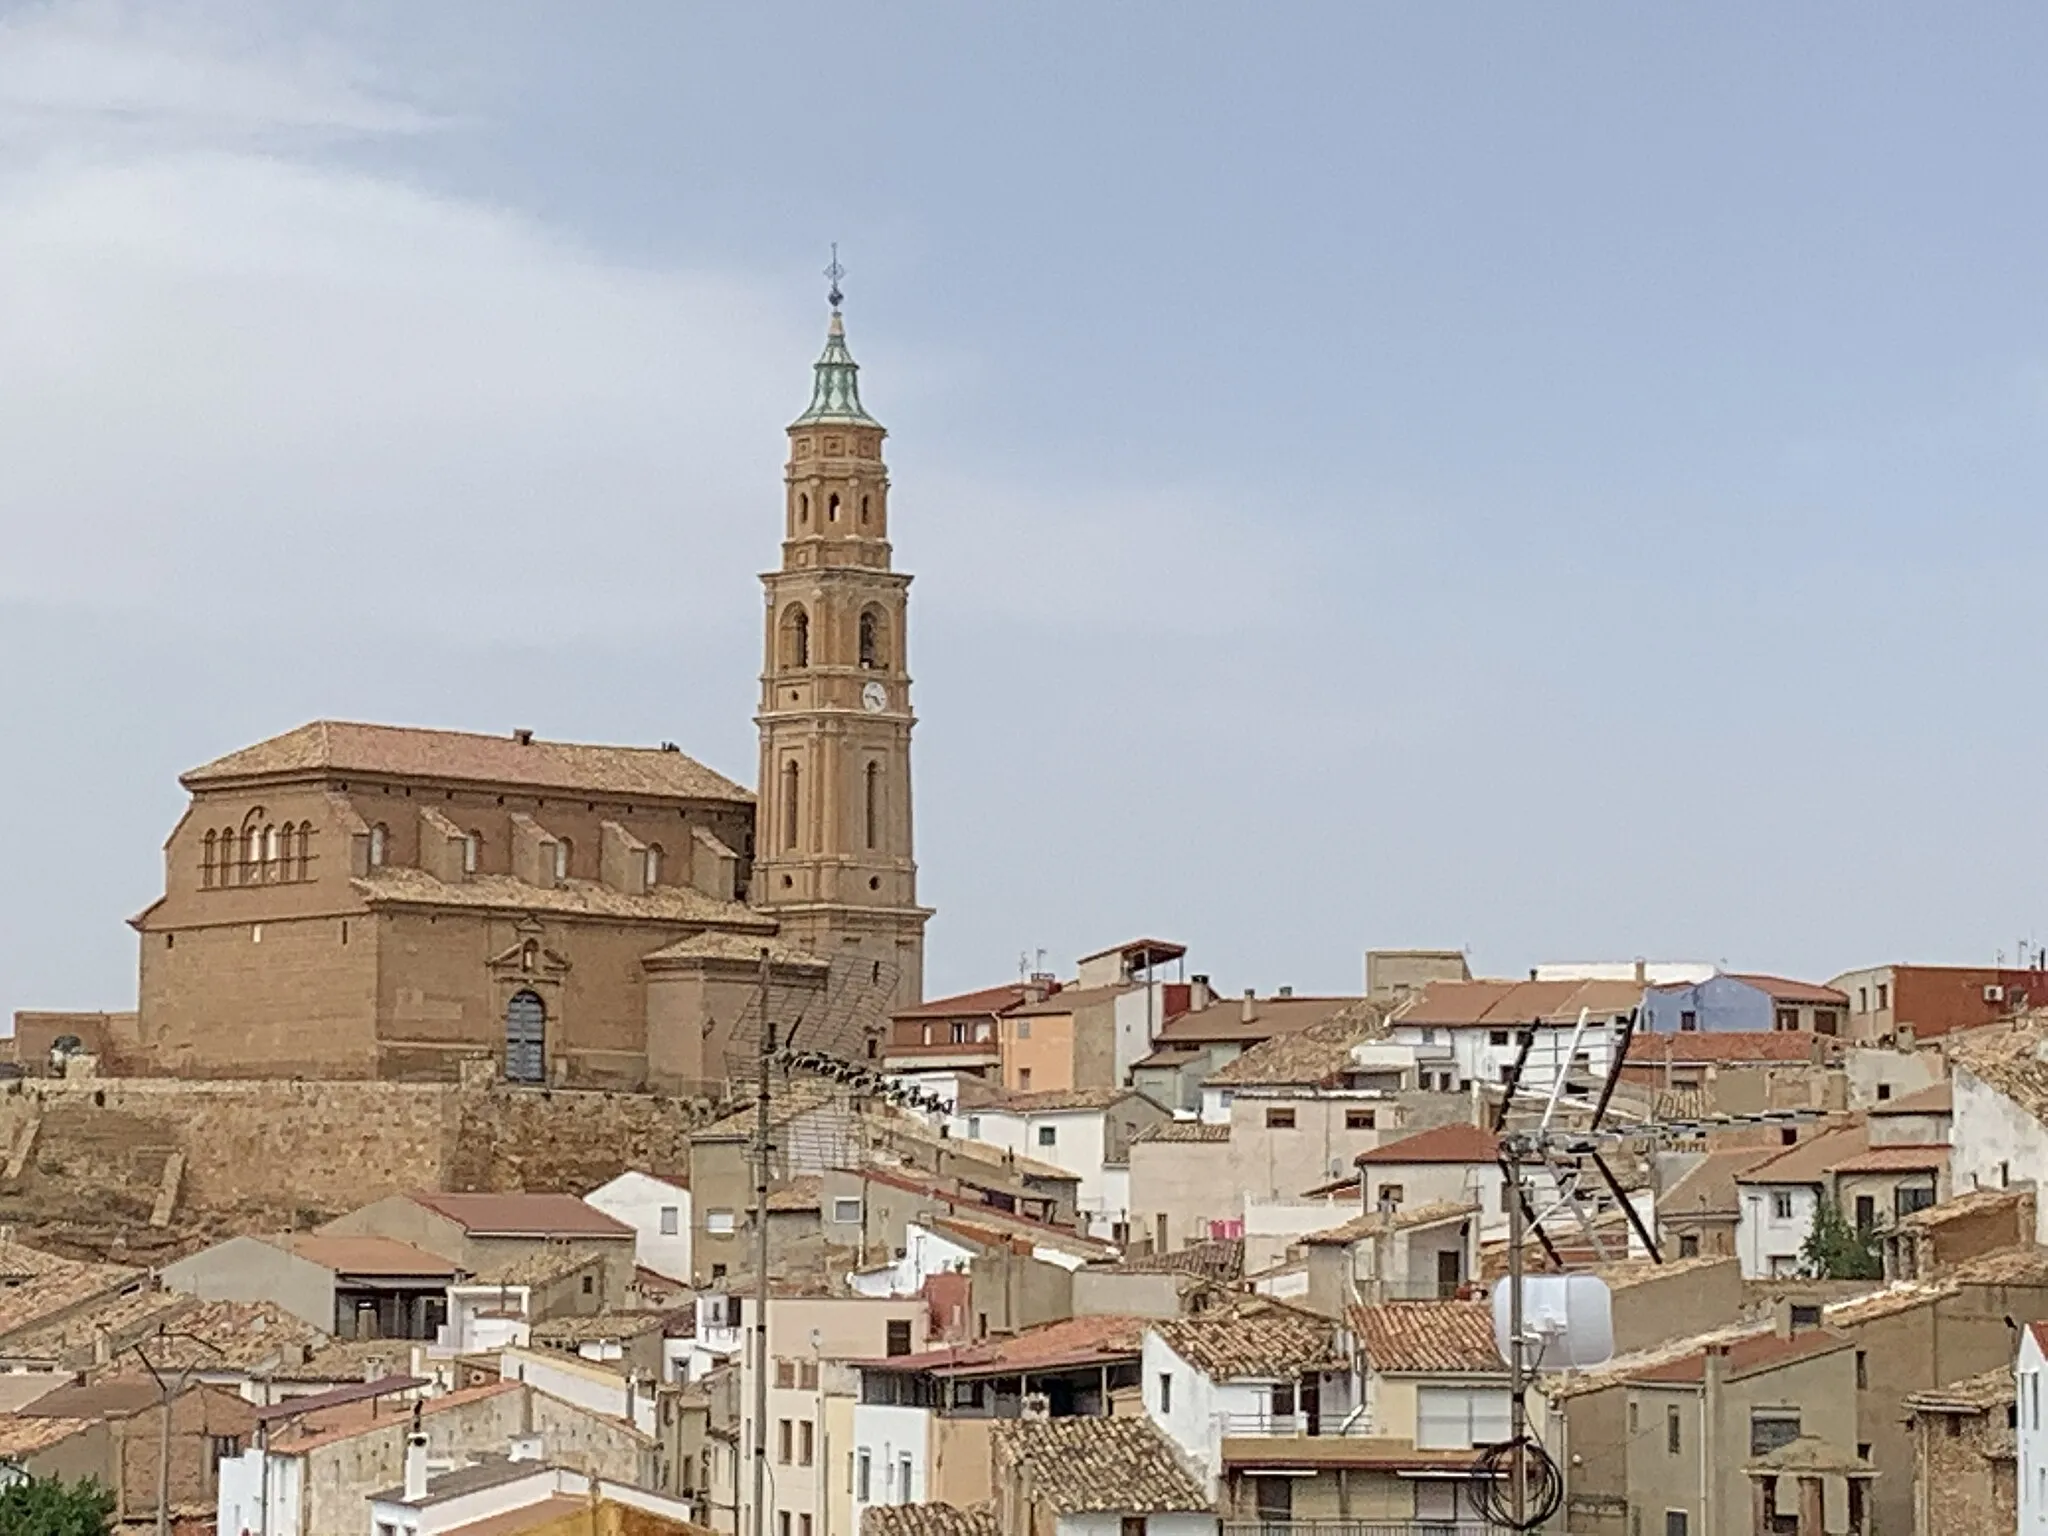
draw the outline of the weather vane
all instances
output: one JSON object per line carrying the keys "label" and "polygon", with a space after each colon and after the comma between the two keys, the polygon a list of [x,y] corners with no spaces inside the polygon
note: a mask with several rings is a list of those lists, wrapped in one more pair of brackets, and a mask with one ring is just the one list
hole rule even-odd
{"label": "weather vane", "polygon": [[840,287],[840,281],[845,274],[845,270],[839,261],[837,253],[837,245],[834,241],[831,246],[831,260],[824,272],[831,284],[828,297],[831,307],[836,311],[840,308],[843,297]]}

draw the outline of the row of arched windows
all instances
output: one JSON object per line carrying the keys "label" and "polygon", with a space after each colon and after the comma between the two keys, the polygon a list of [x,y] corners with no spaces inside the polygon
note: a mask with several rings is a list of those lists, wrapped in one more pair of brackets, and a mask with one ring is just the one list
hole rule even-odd
{"label": "row of arched windows", "polygon": [[[885,670],[891,665],[887,615],[878,606],[871,606],[860,612],[858,623],[857,656],[859,667],[868,670]],[[811,666],[811,623],[808,611],[802,603],[790,603],[783,611],[780,623],[780,650],[782,663],[786,668],[799,669]]]}
{"label": "row of arched windows", "polygon": [[252,818],[239,832],[233,827],[205,832],[202,844],[202,886],[208,888],[310,880],[312,823],[266,823]]}
{"label": "row of arched windows", "polygon": [[[842,517],[842,498],[836,491],[827,496],[825,521],[829,524],[838,524]],[[800,527],[809,527],[811,519],[811,498],[809,492],[801,492],[798,498],[798,522]],[[873,509],[871,495],[864,493],[859,497],[859,524],[863,527],[871,526]]]}

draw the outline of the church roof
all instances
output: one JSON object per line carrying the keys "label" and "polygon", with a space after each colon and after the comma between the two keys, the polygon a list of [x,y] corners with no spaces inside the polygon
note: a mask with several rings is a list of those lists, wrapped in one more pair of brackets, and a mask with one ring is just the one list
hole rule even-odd
{"label": "church roof", "polygon": [[792,425],[796,426],[817,423],[838,423],[880,426],[863,408],[859,398],[857,380],[858,368],[846,345],[841,314],[836,307],[831,314],[826,347],[814,367],[815,378],[813,398],[808,408]]}
{"label": "church roof", "polygon": [[701,959],[757,963],[764,949],[773,965],[828,970],[831,963],[823,957],[784,942],[752,934],[742,934],[720,931],[706,931],[668,944],[642,957],[645,962],[678,962]]}
{"label": "church roof", "polygon": [[627,795],[752,803],[752,792],[675,749],[598,745],[539,740],[523,733],[502,736],[376,724],[325,720],[312,722],[214,760],[181,776],[188,789],[245,779],[345,773],[517,786],[586,794]]}
{"label": "church roof", "polygon": [[660,885],[636,896],[589,880],[568,880],[548,889],[504,875],[478,873],[458,883],[444,882],[424,870],[387,865],[351,882],[372,906],[384,903],[622,918],[678,924],[702,924],[757,933],[773,933],[775,922],[741,903],[723,901],[687,887]]}

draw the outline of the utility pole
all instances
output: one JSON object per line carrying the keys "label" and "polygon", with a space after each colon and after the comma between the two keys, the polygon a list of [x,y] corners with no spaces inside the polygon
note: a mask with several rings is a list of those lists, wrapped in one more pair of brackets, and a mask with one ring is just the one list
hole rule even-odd
{"label": "utility pole", "polygon": [[1517,1532],[1526,1528],[1527,1510],[1526,1443],[1527,1439],[1526,1398],[1528,1387],[1524,1341],[1524,1210],[1520,1159],[1511,1137],[1502,1142],[1503,1167],[1508,1181],[1509,1223],[1507,1281],[1509,1286],[1510,1450],[1510,1506]]}
{"label": "utility pole", "polygon": [[755,1146],[756,1177],[753,1210],[755,1227],[754,1432],[752,1482],[752,1536],[766,1536],[768,1524],[766,1507],[767,1463],[769,1261],[768,1206],[770,1183],[771,1124],[770,1105],[771,1060],[776,1049],[769,1003],[770,955],[765,946],[760,953],[759,989],[760,1003],[760,1040],[757,1064]]}
{"label": "utility pole", "polygon": [[[198,1373],[197,1368],[189,1366],[167,1379],[137,1343],[129,1347],[147,1369],[159,1390],[159,1423],[155,1526],[156,1536],[170,1536],[169,1492],[170,1484],[171,1425],[176,1399],[184,1393]],[[209,1341],[191,1333],[159,1330],[156,1339],[184,1338],[218,1355],[222,1351]]]}

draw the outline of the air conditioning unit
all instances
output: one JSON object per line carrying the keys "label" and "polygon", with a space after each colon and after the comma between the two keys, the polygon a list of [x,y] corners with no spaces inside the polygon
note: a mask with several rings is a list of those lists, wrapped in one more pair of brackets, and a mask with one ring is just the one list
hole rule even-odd
{"label": "air conditioning unit", "polygon": [[1984,1001],[1988,1003],[2002,1003],[2005,999],[2005,990],[2002,985],[1994,984],[1987,984],[1982,989],[1982,996]]}

